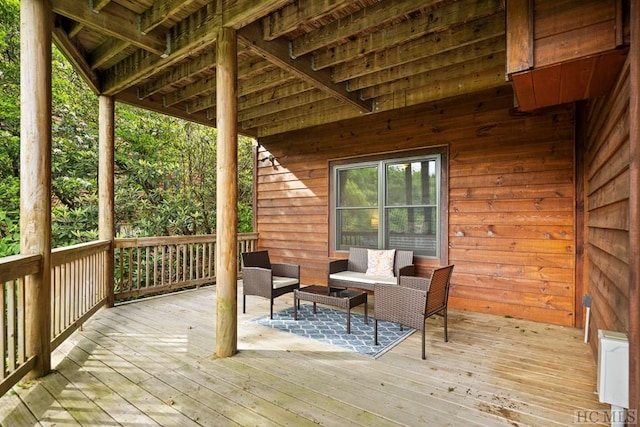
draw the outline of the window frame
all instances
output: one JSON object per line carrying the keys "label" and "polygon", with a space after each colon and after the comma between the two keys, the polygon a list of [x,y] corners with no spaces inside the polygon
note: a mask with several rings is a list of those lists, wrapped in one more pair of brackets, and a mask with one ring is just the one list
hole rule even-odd
{"label": "window frame", "polygon": [[[337,230],[337,214],[340,209],[337,205],[338,189],[338,175],[340,171],[369,166],[376,166],[378,179],[378,198],[376,207],[379,213],[378,242],[378,249],[388,246],[386,231],[385,217],[388,209],[394,207],[387,204],[387,166],[403,162],[412,162],[436,159],[436,229],[436,241],[435,256],[415,253],[417,257],[429,260],[439,260],[442,265],[446,264],[448,256],[448,155],[447,146],[439,146],[426,149],[399,152],[334,160],[329,162],[329,188],[330,202],[328,207],[329,211],[329,253],[343,253],[347,250],[337,248],[339,230]],[[402,208],[409,207],[403,204]]]}

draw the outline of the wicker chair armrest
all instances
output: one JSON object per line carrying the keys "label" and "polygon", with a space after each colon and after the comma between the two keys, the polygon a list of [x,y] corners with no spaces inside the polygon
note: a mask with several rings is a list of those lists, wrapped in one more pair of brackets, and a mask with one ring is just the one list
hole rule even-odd
{"label": "wicker chair armrest", "polygon": [[273,263],[271,264],[273,275],[278,276],[295,278],[300,279],[300,266],[296,264],[282,263]]}
{"label": "wicker chair armrest", "polygon": [[242,271],[243,287],[243,291],[245,295],[258,295],[268,297],[270,297],[272,288],[272,270],[259,267],[244,267]]}
{"label": "wicker chair armrest", "polygon": [[375,284],[374,288],[375,302],[375,318],[379,320],[383,320],[400,323],[418,329],[423,329],[424,317],[427,296],[427,292],[422,290],[402,286],[386,284]]}
{"label": "wicker chair armrest", "polygon": [[348,260],[346,259],[340,259],[338,260],[334,260],[329,262],[329,274],[337,273],[338,272],[342,271],[346,271],[348,267]]}
{"label": "wicker chair armrest", "polygon": [[397,277],[406,276],[415,276],[415,265],[411,264],[400,268],[398,270]]}
{"label": "wicker chair armrest", "polygon": [[429,290],[431,281],[429,278],[420,277],[416,276],[400,276],[398,284],[403,287],[406,287],[423,291],[427,292]]}

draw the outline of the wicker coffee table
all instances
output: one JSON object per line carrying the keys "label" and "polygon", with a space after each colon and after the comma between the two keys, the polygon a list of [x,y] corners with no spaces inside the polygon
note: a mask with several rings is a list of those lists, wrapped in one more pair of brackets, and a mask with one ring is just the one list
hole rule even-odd
{"label": "wicker coffee table", "polygon": [[364,315],[365,323],[368,324],[367,301],[367,293],[358,291],[343,289],[337,289],[314,285],[294,290],[294,320],[297,320],[297,311],[299,300],[313,302],[313,312],[316,313],[316,304],[318,303],[344,309],[347,311],[347,333],[350,333],[350,314],[351,308],[364,304]]}

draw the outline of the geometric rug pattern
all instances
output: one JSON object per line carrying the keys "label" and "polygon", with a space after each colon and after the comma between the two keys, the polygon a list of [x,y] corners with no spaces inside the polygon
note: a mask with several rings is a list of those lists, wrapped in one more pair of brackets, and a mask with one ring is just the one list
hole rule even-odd
{"label": "geometric rug pattern", "polygon": [[379,357],[413,333],[415,329],[404,326],[401,332],[399,324],[383,321],[378,321],[378,346],[374,345],[374,322],[372,316],[369,316],[369,325],[365,324],[363,314],[351,312],[351,333],[347,335],[346,326],[346,311],[324,306],[318,304],[314,315],[312,305],[302,303],[298,313],[298,320],[293,320],[293,307],[273,313],[273,319],[269,319],[268,315],[252,320],[255,323],[300,336],[313,339],[351,351],[375,358]]}

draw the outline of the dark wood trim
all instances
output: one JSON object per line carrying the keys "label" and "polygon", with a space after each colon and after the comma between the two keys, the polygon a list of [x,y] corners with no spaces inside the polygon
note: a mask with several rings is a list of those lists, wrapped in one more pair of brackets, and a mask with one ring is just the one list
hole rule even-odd
{"label": "dark wood trim", "polygon": [[631,35],[631,47],[629,52],[630,70],[630,92],[629,119],[630,127],[629,131],[630,159],[630,194],[629,207],[630,211],[629,248],[629,311],[630,315],[629,324],[629,409],[637,411],[640,407],[640,271],[640,195],[638,191],[640,187],[640,71],[640,6],[637,1],[631,1],[630,15]]}
{"label": "dark wood trim", "polygon": [[585,252],[586,248],[585,243],[585,183],[584,158],[585,152],[587,107],[584,100],[576,103],[575,118],[575,146],[574,150],[575,178],[575,223],[574,227],[575,253],[575,320],[574,327],[580,327],[584,322],[584,311],[582,308],[582,300],[585,293],[585,275],[586,267],[585,263],[587,259]]}
{"label": "dark wood trim", "polygon": [[508,0],[506,3],[506,27],[507,73],[508,75],[533,68],[534,64],[534,4],[533,0]]}

